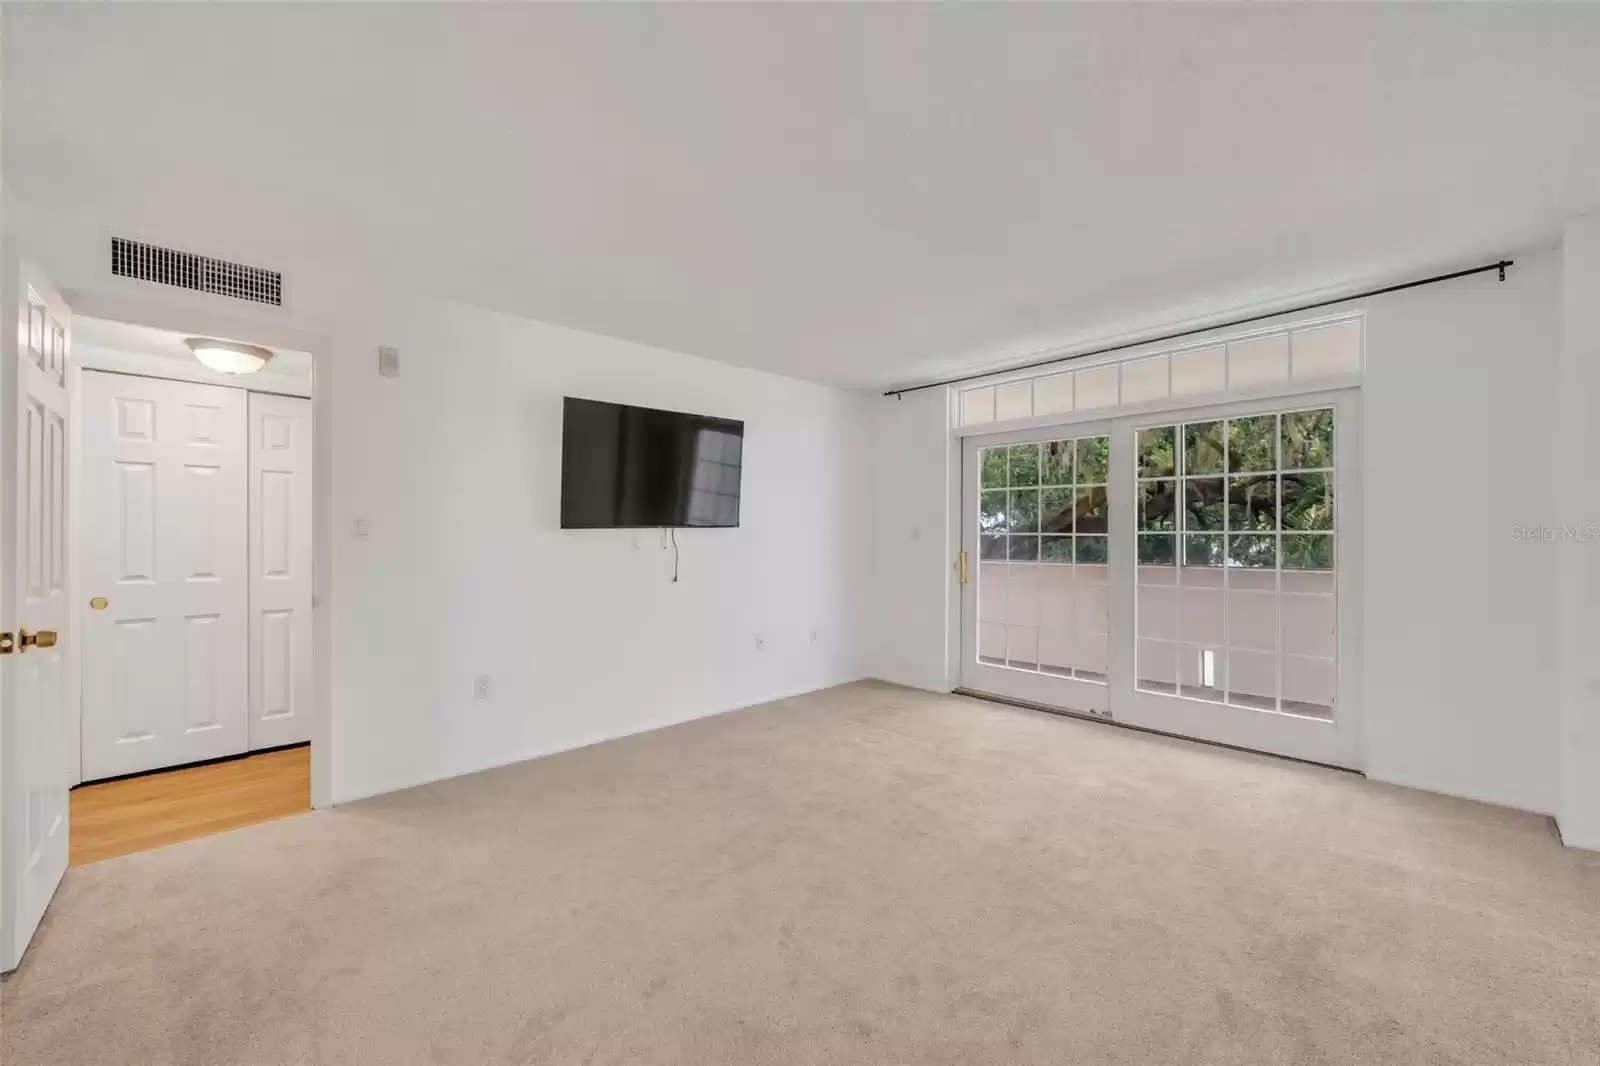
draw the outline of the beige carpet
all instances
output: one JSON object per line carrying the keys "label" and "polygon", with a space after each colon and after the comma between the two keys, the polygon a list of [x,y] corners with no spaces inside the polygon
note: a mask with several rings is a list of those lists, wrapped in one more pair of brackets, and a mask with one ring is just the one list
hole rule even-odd
{"label": "beige carpet", "polygon": [[2,1061],[11,1064],[232,1063],[844,1064],[941,1063],[1600,1063],[1600,861],[1560,848],[1546,819],[1367,783],[1357,777],[993,705],[870,684],[851,686],[525,764],[70,871],[33,950],[4,990]]}

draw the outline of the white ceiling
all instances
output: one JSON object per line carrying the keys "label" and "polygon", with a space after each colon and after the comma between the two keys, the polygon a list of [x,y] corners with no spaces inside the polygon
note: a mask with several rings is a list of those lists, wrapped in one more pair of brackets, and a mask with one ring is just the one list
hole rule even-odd
{"label": "white ceiling", "polygon": [[81,211],[144,235],[289,266],[339,263],[423,291],[753,367],[854,387],[903,382],[1083,338],[1348,282],[1469,261],[1555,239],[1563,218],[1600,207],[1600,5],[355,5],[6,5],[4,155],[7,179],[24,198]]}
{"label": "white ceiling", "polygon": [[[186,364],[196,364],[197,360],[185,340],[193,335],[155,328],[79,315],[73,318],[73,343],[75,347],[89,346],[95,348],[178,360]],[[268,366],[273,373],[307,378],[311,375],[313,357],[307,352],[283,348],[272,348],[274,355]],[[218,338],[226,340],[239,340],[239,338]],[[246,339],[241,343],[254,343]]]}

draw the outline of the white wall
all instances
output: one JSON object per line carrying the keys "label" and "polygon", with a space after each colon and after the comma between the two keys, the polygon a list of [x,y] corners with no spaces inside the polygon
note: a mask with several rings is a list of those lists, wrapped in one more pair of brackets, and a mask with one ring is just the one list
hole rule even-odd
{"label": "white wall", "polygon": [[[1512,526],[1557,523],[1554,464],[1557,359],[1561,348],[1559,258],[1547,250],[1520,257],[1503,284],[1492,274],[1357,303],[1368,312],[1364,427],[1365,455],[1364,690],[1367,768],[1372,777],[1544,812],[1556,810],[1560,788],[1555,551],[1546,546],[1512,540]],[[875,472],[880,534],[875,559],[879,673],[923,687],[948,688],[955,682],[957,658],[938,619],[948,619],[956,586],[948,565],[957,549],[942,537],[912,539],[911,532],[945,522],[949,459],[946,402],[939,392],[875,401]]]}
{"label": "white wall", "polygon": [[1563,241],[1564,337],[1560,384],[1562,402],[1556,463],[1560,478],[1561,524],[1578,535],[1550,547],[1558,553],[1561,601],[1564,792],[1559,818],[1564,840],[1573,845],[1600,850],[1600,540],[1593,539],[1600,526],[1600,470],[1594,461],[1600,454],[1600,297],[1600,216],[1597,212],[1568,225]]}
{"label": "white wall", "polygon": [[875,676],[909,686],[939,691],[949,690],[946,648],[958,635],[950,624],[948,594],[954,587],[953,560],[957,551],[951,520],[951,452],[948,436],[948,401],[944,390],[930,390],[894,399],[873,399],[872,403],[872,490],[874,535],[871,582],[872,669]]}
{"label": "white wall", "polygon": [[[860,626],[870,534],[862,398],[819,386],[461,306],[419,300],[343,310],[331,362],[333,456],[332,647],[336,799],[373,793],[859,678],[867,667]],[[672,560],[655,531],[563,531],[558,528],[562,395],[577,395],[741,419],[746,423],[741,528],[679,531],[681,581],[671,584]],[[399,347],[403,372],[397,380],[381,378],[375,365],[378,345]],[[472,701],[472,676],[492,675],[492,699]],[[370,519],[370,541],[352,539],[356,516]]]}
{"label": "white wall", "polygon": [[1503,284],[1490,275],[1414,290],[1369,303],[1365,423],[1364,637],[1368,773],[1375,778],[1545,812],[1557,810],[1560,771],[1555,550],[1547,544],[1514,540],[1512,526],[1555,525],[1559,521],[1554,463],[1557,367],[1560,351],[1560,267],[1557,255],[1521,255]]}
{"label": "white wall", "polygon": [[[235,337],[314,353],[317,460],[317,521],[331,521],[332,541],[317,541],[317,684],[332,700],[313,747],[313,799],[332,803],[859,678],[869,667],[865,620],[873,513],[868,501],[866,399],[855,394],[407,293],[375,296],[378,279],[344,263],[281,263],[291,281],[294,305],[283,312],[107,277],[98,259],[107,225],[91,217],[7,199],[8,214],[23,246],[87,314],[173,330]],[[682,581],[671,585],[671,556],[651,533],[608,531],[558,530],[561,398],[568,393],[742,419],[747,423],[741,528],[680,531]],[[386,380],[376,370],[379,345],[401,349],[402,375]],[[490,675],[492,698],[472,701],[472,677]],[[370,540],[351,537],[357,515],[370,519]]]}

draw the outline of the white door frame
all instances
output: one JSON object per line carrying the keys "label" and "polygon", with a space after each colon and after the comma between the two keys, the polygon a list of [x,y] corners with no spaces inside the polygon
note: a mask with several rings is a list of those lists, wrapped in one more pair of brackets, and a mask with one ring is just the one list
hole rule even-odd
{"label": "white door frame", "polygon": [[[957,549],[970,552],[973,572],[977,566],[977,448],[1048,439],[1110,435],[1110,581],[1107,703],[1111,719],[1136,727],[1358,770],[1364,768],[1365,740],[1360,595],[1362,506],[1361,389],[1348,387],[1328,390],[1286,389],[1264,397],[1173,405],[1129,412],[1113,410],[1098,418],[1078,414],[992,433],[965,431],[954,438],[957,445]],[[1133,463],[1138,428],[1322,406],[1335,408],[1335,513],[1337,701],[1334,723],[1322,723],[1295,716],[1138,690],[1134,676],[1136,582],[1133,555],[1136,489]],[[962,686],[1068,711],[1105,714],[1105,704],[1072,702],[1059,678],[988,668],[1018,675],[1015,683],[998,692],[977,684],[976,581],[959,587],[957,672]]]}
{"label": "white door frame", "polygon": [[[302,332],[271,322],[237,316],[213,308],[212,301],[221,299],[194,297],[205,302],[204,307],[158,299],[129,299],[68,290],[62,294],[74,314],[196,335],[212,335],[309,352],[313,358],[312,374],[313,472],[312,526],[313,530],[311,804],[316,809],[332,805],[331,653],[332,649],[330,562],[332,558],[332,466],[331,343],[327,336]],[[81,373],[75,365],[70,369],[69,394],[75,402],[81,395]],[[81,723],[81,684],[77,692],[69,692],[75,721]],[[82,590],[69,583],[70,606],[81,612]],[[78,547],[77,530],[69,524],[69,550],[75,567]],[[71,765],[75,781],[81,781],[81,739]],[[72,442],[70,455],[78,454],[78,441]],[[71,664],[74,679],[81,665]]]}

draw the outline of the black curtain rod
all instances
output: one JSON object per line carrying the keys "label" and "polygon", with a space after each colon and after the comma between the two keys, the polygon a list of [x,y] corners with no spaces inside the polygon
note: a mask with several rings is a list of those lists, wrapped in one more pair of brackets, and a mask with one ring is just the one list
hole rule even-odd
{"label": "black curtain rod", "polygon": [[914,392],[1051,366],[1057,364],[1180,339],[1303,312],[1498,270],[1500,281],[1504,281],[1506,268],[1514,265],[1514,260],[1504,259],[1494,263],[1382,287],[1353,294],[1162,335],[1154,336],[1104,347],[917,385],[887,390],[881,395],[897,397]]}

